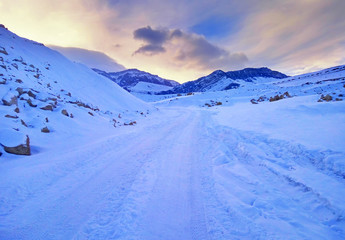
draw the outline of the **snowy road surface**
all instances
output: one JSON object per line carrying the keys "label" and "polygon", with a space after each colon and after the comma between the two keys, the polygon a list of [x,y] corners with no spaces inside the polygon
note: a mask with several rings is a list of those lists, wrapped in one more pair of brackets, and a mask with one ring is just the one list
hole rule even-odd
{"label": "snowy road surface", "polygon": [[160,113],[151,116],[136,126],[120,128],[115,134],[82,146],[72,142],[75,147],[64,150],[59,147],[27,157],[2,162],[0,166],[0,239],[136,239],[141,240],[208,239],[345,239],[345,185],[344,172],[327,164],[333,158],[343,157],[342,153],[328,151],[322,152],[309,150],[301,145],[268,138],[263,135],[255,134],[216,124],[211,111],[194,108],[162,108]]}

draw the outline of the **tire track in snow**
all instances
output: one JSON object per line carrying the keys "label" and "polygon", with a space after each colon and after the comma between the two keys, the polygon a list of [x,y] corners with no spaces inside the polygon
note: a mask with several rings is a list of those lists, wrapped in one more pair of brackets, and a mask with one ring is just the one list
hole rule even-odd
{"label": "tire track in snow", "polygon": [[[241,236],[231,232],[230,236],[242,238],[249,235],[251,239],[302,239],[306,238],[321,239],[341,239],[344,234],[344,205],[341,200],[344,193],[344,180],[332,171],[314,164],[321,161],[315,158],[315,154],[299,145],[294,146],[287,142],[269,139],[254,133],[247,133],[226,127],[216,126],[211,131],[214,140],[223,142],[223,145],[219,145],[218,152],[215,156],[214,172],[216,193],[225,200],[220,202],[241,216],[241,219],[246,219],[249,225],[258,231]],[[223,219],[222,223],[228,231],[232,228],[231,223]],[[325,182],[337,189],[337,191],[329,191]],[[308,221],[308,226],[300,225]],[[333,204],[328,200],[330,194]],[[215,229],[222,229],[218,225]]]}

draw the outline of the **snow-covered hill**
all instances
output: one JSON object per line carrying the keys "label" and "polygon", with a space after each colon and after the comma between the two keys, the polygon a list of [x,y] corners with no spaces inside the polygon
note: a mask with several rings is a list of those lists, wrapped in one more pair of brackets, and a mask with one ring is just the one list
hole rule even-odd
{"label": "snow-covered hill", "polygon": [[265,82],[270,81],[275,79],[279,79],[286,78],[287,76],[279,72],[271,70],[267,68],[247,68],[242,70],[225,72],[221,70],[214,71],[214,72],[207,76],[202,77],[194,81],[187,82],[175,87],[171,90],[160,93],[161,94],[186,93],[191,92],[195,92],[218,91],[225,90],[237,88],[247,82]]}
{"label": "snow-covered hill", "polygon": [[[26,134],[30,138],[34,151],[47,146],[47,142],[74,136],[88,135],[92,138],[92,133],[99,132],[94,126],[115,129],[113,126],[128,124],[139,118],[151,108],[147,104],[136,98],[108,79],[101,76],[85,66],[73,63],[57,52],[46,47],[39,43],[22,38],[12,33],[3,27],[0,27],[0,97],[1,101],[0,110],[0,144],[12,147],[25,142]],[[0,148],[0,152],[4,153],[3,149]]]}
{"label": "snow-covered hill", "polygon": [[143,93],[143,92],[151,94],[161,91],[165,91],[171,89],[176,86],[181,85],[177,82],[172,80],[167,80],[159,77],[159,76],[135,69],[130,69],[119,72],[107,72],[97,69],[93,69],[98,73],[110,79],[125,89],[130,92]]}

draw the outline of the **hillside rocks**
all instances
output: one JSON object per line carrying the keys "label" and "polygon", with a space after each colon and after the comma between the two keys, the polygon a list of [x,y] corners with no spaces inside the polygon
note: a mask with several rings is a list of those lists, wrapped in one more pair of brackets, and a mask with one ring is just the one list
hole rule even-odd
{"label": "hillside rocks", "polygon": [[274,97],[270,97],[269,101],[272,102],[280,100],[286,98],[291,98],[290,94],[287,92],[284,93],[280,95],[275,95]]}

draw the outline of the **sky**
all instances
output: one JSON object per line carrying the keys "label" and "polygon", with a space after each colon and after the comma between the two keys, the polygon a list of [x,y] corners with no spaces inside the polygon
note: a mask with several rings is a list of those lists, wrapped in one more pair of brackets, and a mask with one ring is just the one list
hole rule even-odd
{"label": "sky", "polygon": [[208,74],[220,68],[224,71],[237,70],[247,67],[266,67],[283,72],[288,75],[296,75],[337,65],[345,64],[345,0],[175,0],[71,0],[67,1],[55,0],[0,0],[0,22],[16,34],[45,44],[74,49],[84,49],[104,53],[124,68],[137,68],[163,77],[181,82],[189,81]]}

